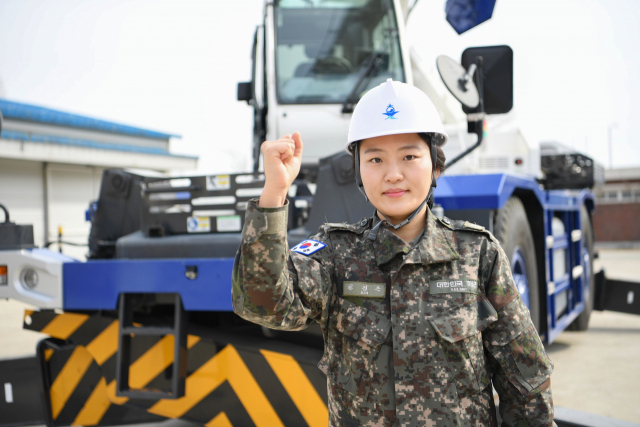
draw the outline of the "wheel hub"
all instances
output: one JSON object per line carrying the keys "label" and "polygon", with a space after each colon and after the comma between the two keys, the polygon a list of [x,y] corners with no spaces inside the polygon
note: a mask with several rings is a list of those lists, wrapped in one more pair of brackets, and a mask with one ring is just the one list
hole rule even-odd
{"label": "wheel hub", "polygon": [[524,255],[524,251],[521,246],[516,246],[513,252],[511,264],[512,275],[516,286],[525,305],[530,309],[530,296],[529,298],[530,291],[525,259]]}

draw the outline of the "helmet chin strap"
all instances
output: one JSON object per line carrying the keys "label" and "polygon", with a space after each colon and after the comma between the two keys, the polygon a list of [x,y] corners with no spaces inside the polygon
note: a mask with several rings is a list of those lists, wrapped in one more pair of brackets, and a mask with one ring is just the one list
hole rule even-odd
{"label": "helmet chin strap", "polygon": [[[373,216],[376,217],[376,213],[380,213],[384,218],[384,220],[379,221],[368,234],[368,239],[373,241],[376,240],[380,226],[384,223],[390,228],[397,230],[411,222],[417,214],[421,211],[425,204],[428,204],[429,208],[432,206],[432,198],[434,190],[437,186],[436,175],[437,150],[436,145],[432,143],[428,135],[424,134],[419,134],[421,138],[427,142],[431,148],[432,168],[433,174],[430,189],[427,197],[406,219],[399,224],[395,225],[391,224],[386,216],[381,212],[376,209]],[[365,192],[360,172],[359,151],[359,142],[356,142],[354,149],[355,173],[356,184],[358,189],[364,196],[367,202],[369,200]]]}
{"label": "helmet chin strap", "polygon": [[366,201],[369,201],[368,197],[365,192],[363,187],[363,183],[361,177],[360,171],[359,152],[359,148],[360,142],[356,142],[354,147],[355,167],[355,176],[356,184],[358,189],[364,196]]}

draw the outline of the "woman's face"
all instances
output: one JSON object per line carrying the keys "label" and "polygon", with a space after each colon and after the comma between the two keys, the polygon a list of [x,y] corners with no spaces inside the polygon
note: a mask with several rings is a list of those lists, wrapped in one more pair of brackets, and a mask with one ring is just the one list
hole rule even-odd
{"label": "woman's face", "polygon": [[381,136],[363,140],[360,145],[360,170],[364,189],[372,204],[382,213],[394,223],[404,220],[426,199],[430,188],[432,177],[432,165],[429,146],[417,133]]}

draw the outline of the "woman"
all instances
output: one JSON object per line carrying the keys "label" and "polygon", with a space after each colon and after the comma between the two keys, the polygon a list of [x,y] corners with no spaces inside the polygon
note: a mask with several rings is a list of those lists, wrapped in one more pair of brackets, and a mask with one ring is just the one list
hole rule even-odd
{"label": "woman", "polygon": [[262,144],[266,182],[260,200],[249,203],[242,242],[235,260],[233,283],[234,312],[247,320],[275,329],[299,330],[316,321],[321,324],[326,348],[318,367],[328,376],[329,422],[330,426],[497,426],[492,384],[500,396],[500,414],[505,426],[553,426],[553,410],[549,378],[553,368],[511,277],[508,259],[493,236],[478,225],[436,218],[426,206],[445,159],[439,147],[448,141],[437,112],[426,95],[413,86],[389,80],[363,96],[353,114],[346,148],[354,157],[356,183],[377,210],[373,218],[366,218],[354,225],[324,224],[315,236],[288,251],[286,238],[287,192],[300,167],[303,145],[298,133]]}

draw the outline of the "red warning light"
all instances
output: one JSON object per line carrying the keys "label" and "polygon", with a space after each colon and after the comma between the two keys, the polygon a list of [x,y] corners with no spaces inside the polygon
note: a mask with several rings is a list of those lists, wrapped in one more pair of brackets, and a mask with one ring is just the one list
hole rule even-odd
{"label": "red warning light", "polygon": [[0,285],[6,285],[8,284],[8,280],[7,273],[8,270],[6,265],[0,265]]}

